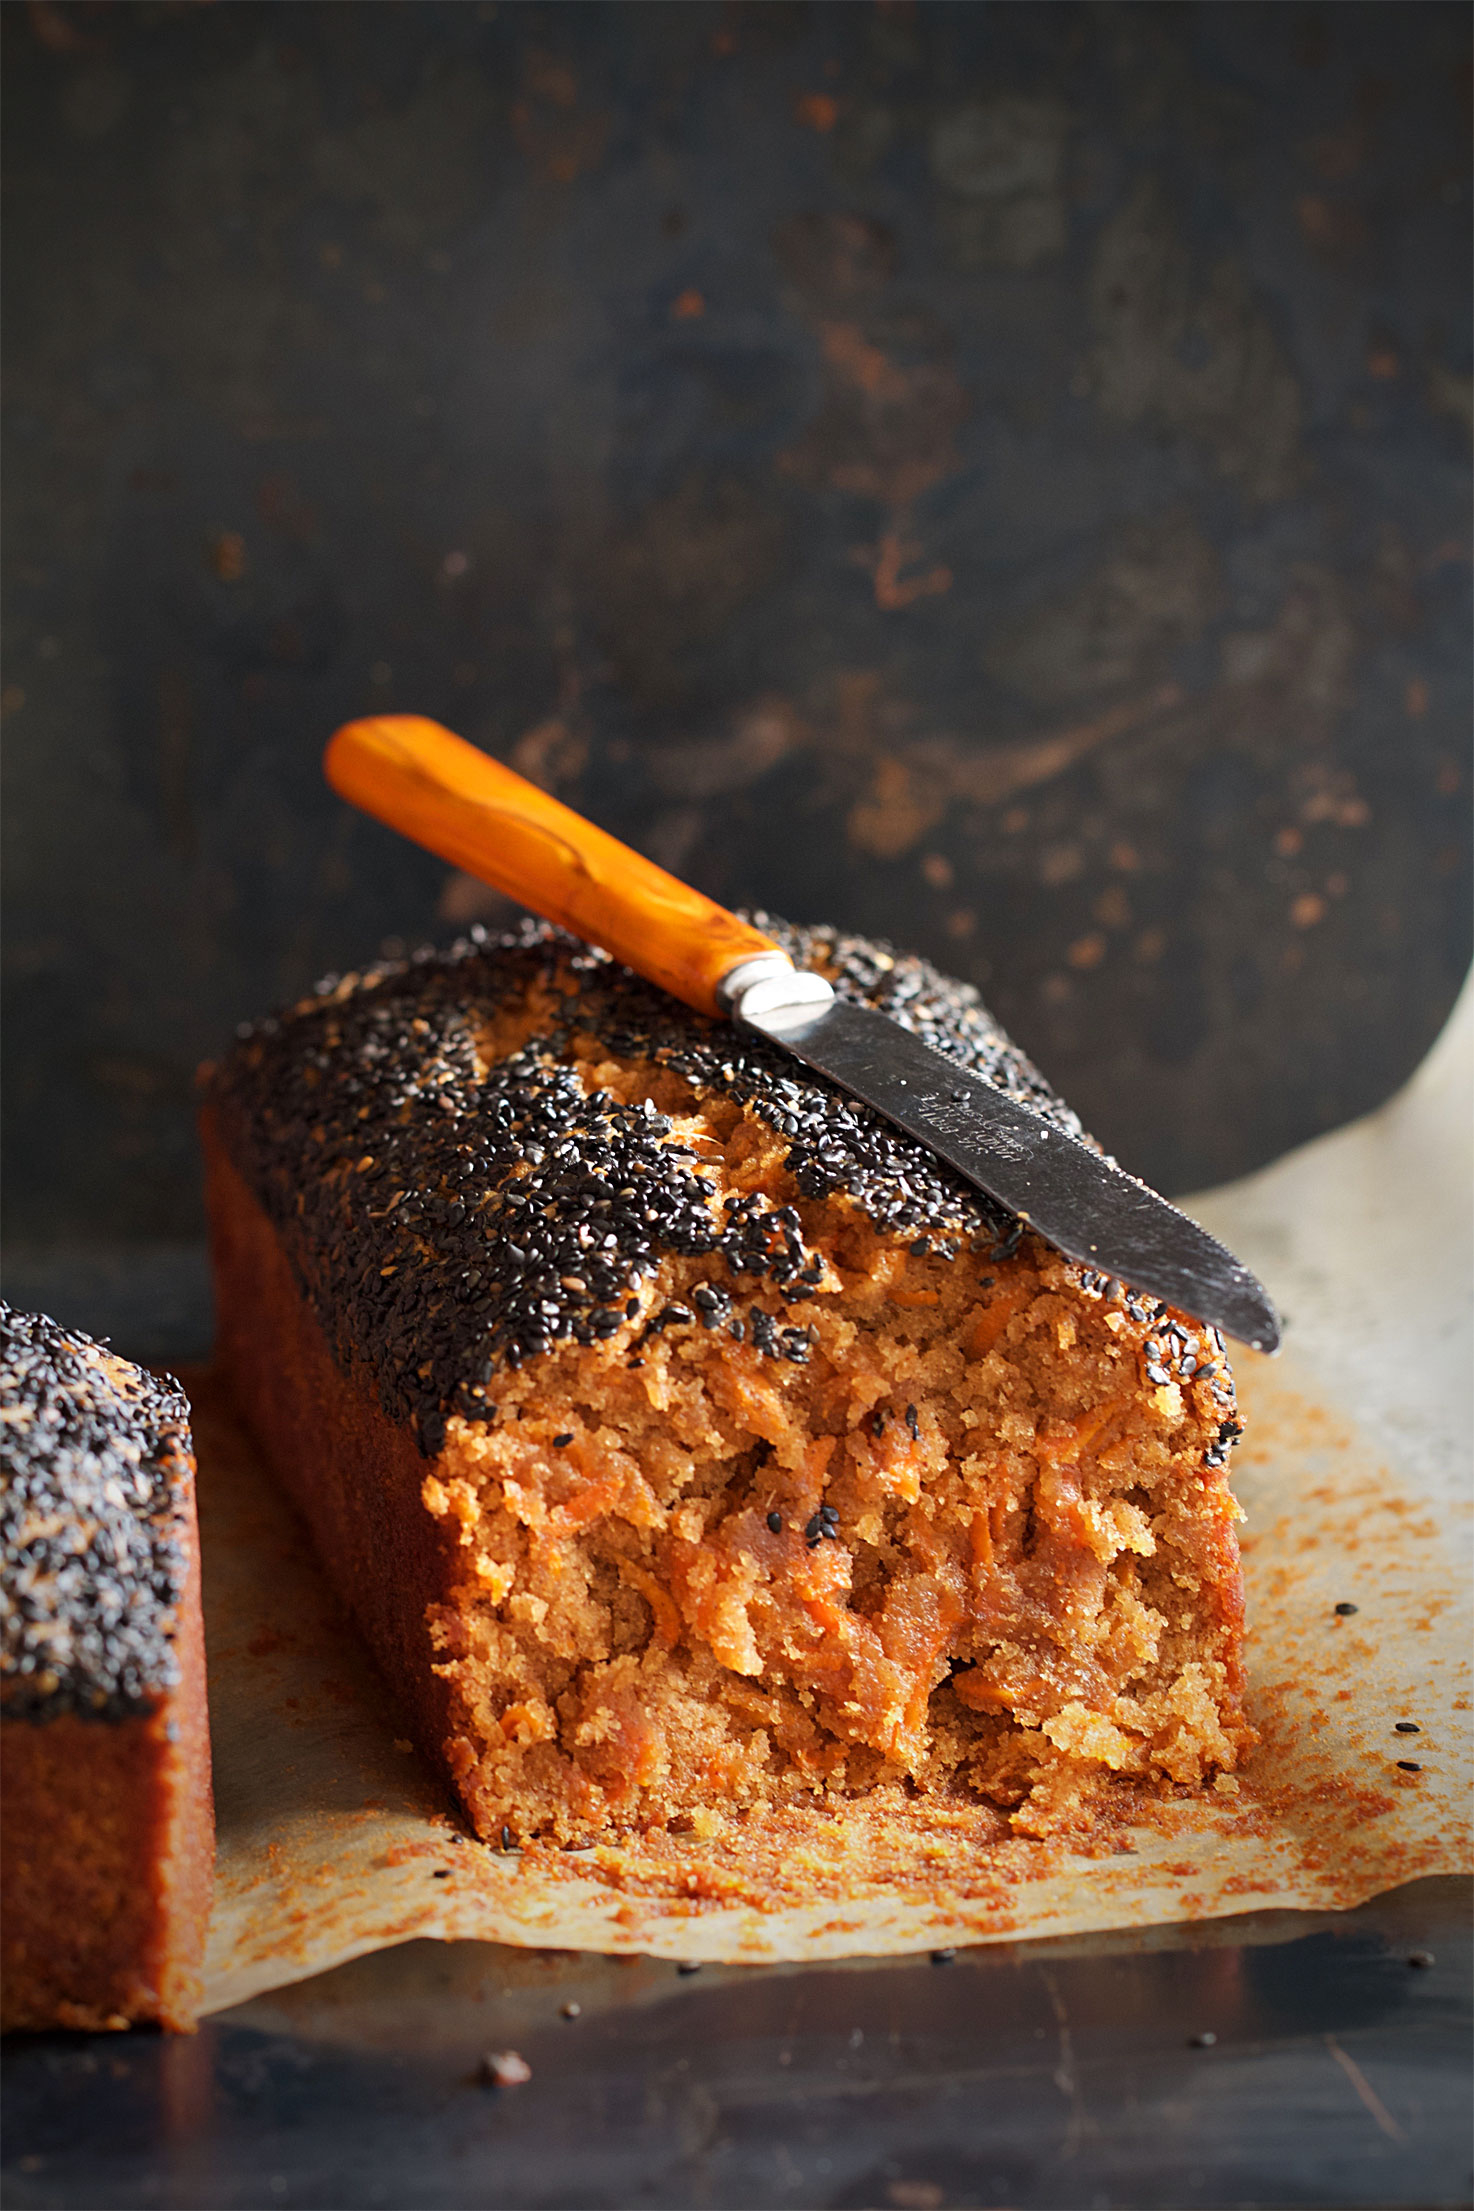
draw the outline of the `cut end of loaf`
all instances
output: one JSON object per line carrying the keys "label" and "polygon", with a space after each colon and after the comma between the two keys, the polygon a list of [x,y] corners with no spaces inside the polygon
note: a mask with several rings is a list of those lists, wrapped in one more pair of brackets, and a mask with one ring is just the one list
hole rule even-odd
{"label": "cut end of loaf", "polygon": [[661,1287],[683,1318],[498,1382],[494,1421],[455,1421],[422,1493],[426,1509],[455,1533],[454,1587],[430,1616],[437,1661],[459,1722],[448,1752],[478,1833],[579,1842],[709,1811],[897,1791],[985,1799],[1024,1833],[1050,1832],[1080,1814],[1115,1777],[1171,1789],[1231,1771],[1249,1740],[1239,1707],[1241,1606],[1231,1494],[1210,1457],[1222,1423],[1219,1361],[1159,1385],[1145,1377],[1147,1328],[1032,1238],[1007,1262],[919,1259],[854,1222],[804,1222],[805,1241],[824,1256],[824,1287],[808,1311],[804,1362],[766,1357],[752,1342],[760,1295],[734,1297],[696,1262],[673,1266]]}

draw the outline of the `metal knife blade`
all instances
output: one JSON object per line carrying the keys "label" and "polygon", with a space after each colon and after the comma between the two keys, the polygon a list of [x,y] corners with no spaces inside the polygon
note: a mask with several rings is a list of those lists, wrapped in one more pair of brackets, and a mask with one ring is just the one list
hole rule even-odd
{"label": "metal knife blade", "polygon": [[1022,1218],[1066,1255],[1160,1298],[1266,1353],[1279,1347],[1280,1319],[1262,1284],[1213,1237],[1143,1183],[973,1072],[933,1050],[887,1015],[839,997],[819,1011],[791,1006],[769,1010],[737,996],[733,1016],[873,1108]]}

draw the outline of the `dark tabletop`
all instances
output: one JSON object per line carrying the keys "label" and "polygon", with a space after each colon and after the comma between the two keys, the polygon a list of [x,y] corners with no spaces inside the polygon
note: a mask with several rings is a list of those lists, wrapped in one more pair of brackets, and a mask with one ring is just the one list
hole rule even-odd
{"label": "dark tabletop", "polygon": [[[5,2061],[5,2198],[12,2211],[402,2207],[854,2207],[854,2211],[932,2211],[941,2206],[1083,2207],[1461,2205],[1470,2200],[1470,1895],[1467,1881],[1420,1881],[1347,1914],[1270,1913],[1201,1927],[964,1950],[953,1957],[798,1967],[681,1969],[650,1960],[421,1942],[376,1955],[206,2022],[197,2037],[13,2037]],[[487,2085],[482,2057],[511,2051],[531,2069],[522,2086]]]}

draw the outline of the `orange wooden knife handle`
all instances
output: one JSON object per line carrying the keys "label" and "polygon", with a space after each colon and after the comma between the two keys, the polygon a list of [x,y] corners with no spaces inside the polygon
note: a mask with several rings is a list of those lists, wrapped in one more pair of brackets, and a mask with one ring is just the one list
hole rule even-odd
{"label": "orange wooden knife handle", "polygon": [[341,796],[458,866],[601,948],[702,1013],[723,1013],[716,986],[740,962],[775,949],[773,941],[431,719],[388,714],[352,722],[339,729],[324,752],[326,779]]}

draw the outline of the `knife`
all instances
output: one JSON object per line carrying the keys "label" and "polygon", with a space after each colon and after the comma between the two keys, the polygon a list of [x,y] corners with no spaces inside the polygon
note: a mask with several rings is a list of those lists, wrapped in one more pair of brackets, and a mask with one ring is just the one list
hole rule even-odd
{"label": "knife", "polygon": [[1070,1258],[1151,1294],[1265,1352],[1278,1349],[1281,1323],[1263,1286],[1222,1245],[1141,1181],[979,1075],[930,1048],[886,1014],[838,996],[822,976],[797,970],[772,940],[437,723],[414,715],[388,715],[353,721],[336,732],[323,756],[326,778],[339,795],[468,872],[605,951],[696,1010],[761,1034],[920,1142]]}

